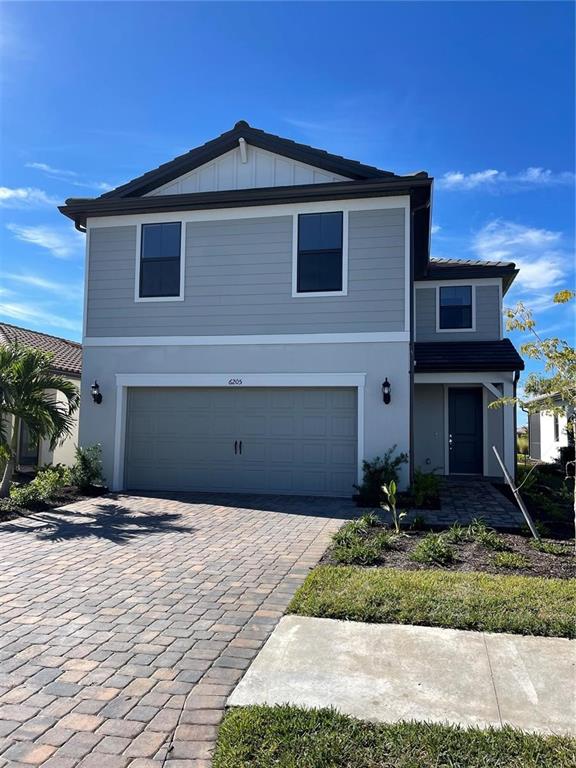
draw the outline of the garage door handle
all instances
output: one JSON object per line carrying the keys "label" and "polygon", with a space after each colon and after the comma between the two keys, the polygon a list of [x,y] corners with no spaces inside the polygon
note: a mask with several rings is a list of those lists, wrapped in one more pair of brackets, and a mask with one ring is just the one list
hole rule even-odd
{"label": "garage door handle", "polygon": [[235,456],[237,453],[238,446],[238,442],[236,439],[234,444]]}
{"label": "garage door handle", "polygon": [[242,442],[240,439],[239,446],[239,452],[241,456],[242,453]]}

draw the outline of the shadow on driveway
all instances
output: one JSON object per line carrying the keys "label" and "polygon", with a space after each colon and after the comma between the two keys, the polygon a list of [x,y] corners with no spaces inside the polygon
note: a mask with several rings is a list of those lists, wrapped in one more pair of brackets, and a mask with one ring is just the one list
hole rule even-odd
{"label": "shadow on driveway", "polygon": [[40,513],[34,513],[3,525],[1,530],[5,532],[22,533],[34,533],[39,540],[56,542],[67,540],[94,537],[106,540],[118,544],[124,544],[148,534],[167,532],[190,534],[194,532],[194,528],[181,522],[183,515],[175,512],[150,512],[127,507],[110,499],[106,502],[92,502],[88,510],[72,510],[62,509]]}

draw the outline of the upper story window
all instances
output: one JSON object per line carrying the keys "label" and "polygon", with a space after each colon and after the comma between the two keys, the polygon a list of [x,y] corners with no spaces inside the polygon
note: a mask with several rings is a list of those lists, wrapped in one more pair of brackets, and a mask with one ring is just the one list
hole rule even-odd
{"label": "upper story window", "polygon": [[341,294],[345,292],[345,258],[343,245],[344,241],[344,217],[342,212],[300,214],[297,219],[297,247],[295,271],[295,295],[304,294]]}
{"label": "upper story window", "polygon": [[459,286],[443,286],[439,287],[438,296],[438,330],[473,330],[474,325],[473,310],[473,290],[472,286]]}
{"label": "upper story window", "polygon": [[155,298],[159,299],[180,298],[182,294],[181,275],[181,222],[174,223],[142,224],[141,238],[138,298]]}
{"label": "upper story window", "polygon": [[560,437],[559,418],[558,414],[554,413],[556,414],[553,414],[553,424],[554,442],[558,442]]}

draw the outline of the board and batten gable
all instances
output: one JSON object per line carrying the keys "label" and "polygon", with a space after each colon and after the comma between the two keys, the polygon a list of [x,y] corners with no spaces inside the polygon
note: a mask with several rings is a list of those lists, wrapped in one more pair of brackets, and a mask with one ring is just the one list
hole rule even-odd
{"label": "board and batten gable", "polygon": [[474,306],[475,320],[474,330],[454,331],[443,330],[439,332],[437,328],[437,301],[438,293],[436,284],[428,286],[424,283],[415,286],[415,341],[425,342],[440,341],[473,341],[496,340],[502,338],[501,297],[501,285],[494,280],[489,284],[482,284],[481,279],[467,281],[447,281],[442,285],[466,284],[474,286],[475,296]]}
{"label": "board and batten gable", "polygon": [[249,145],[245,143],[245,156],[240,148],[235,148],[186,174],[165,184],[150,192],[147,196],[153,196],[267,187],[290,186],[305,184],[326,183],[351,180],[349,178]]}
{"label": "board and batten gable", "polygon": [[[182,301],[135,302],[135,288],[139,223],[115,221],[110,225],[89,225],[89,244],[85,337],[235,336],[239,335],[396,332],[406,332],[407,252],[406,234],[408,213],[405,207],[393,207],[345,211],[348,218],[348,288],[346,296],[292,296],[294,215],[290,214],[275,215],[270,209],[266,215],[216,218],[195,216],[186,217],[166,215],[164,221],[183,221],[185,236],[184,296]],[[337,203],[326,210],[343,209]]]}

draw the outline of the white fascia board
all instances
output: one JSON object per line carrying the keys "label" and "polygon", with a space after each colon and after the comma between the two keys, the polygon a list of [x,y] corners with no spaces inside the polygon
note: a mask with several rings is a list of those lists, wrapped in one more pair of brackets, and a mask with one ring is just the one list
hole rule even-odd
{"label": "white fascia board", "polygon": [[215,346],[238,345],[276,345],[301,344],[356,343],[409,343],[409,333],[402,331],[396,332],[377,332],[306,334],[255,335],[177,336],[119,337],[84,337],[82,346],[89,347],[172,346]]}
{"label": "white fascia board", "polygon": [[142,373],[126,374],[116,374],[116,386],[127,387],[221,387],[230,388],[253,387],[360,387],[365,385],[366,373],[306,373],[292,374],[276,373],[272,374],[240,373],[234,371],[229,373],[208,373],[204,374],[192,373],[177,374],[170,373],[146,374]]}
{"label": "white fascia board", "polygon": [[489,286],[487,285],[501,286],[502,282],[500,278],[471,278],[467,279],[461,279],[427,280],[415,281],[414,284],[415,289],[436,288],[440,287],[467,286]]}
{"label": "white fascia board", "polygon": [[415,373],[414,380],[414,384],[434,384],[432,383],[445,384],[459,383],[466,384],[481,384],[502,383],[511,382],[513,379],[513,374],[509,372],[489,372],[482,371],[480,372],[445,372]]}
{"label": "white fascia board", "polygon": [[192,222],[225,220],[285,216],[306,212],[356,211],[403,208],[410,212],[410,197],[405,195],[374,198],[356,198],[348,200],[332,200],[260,206],[246,206],[234,208],[206,209],[200,210],[134,214],[100,217],[88,217],[87,228],[95,228],[134,225],[142,223],[154,223],[170,221]]}

